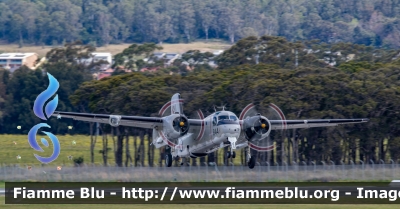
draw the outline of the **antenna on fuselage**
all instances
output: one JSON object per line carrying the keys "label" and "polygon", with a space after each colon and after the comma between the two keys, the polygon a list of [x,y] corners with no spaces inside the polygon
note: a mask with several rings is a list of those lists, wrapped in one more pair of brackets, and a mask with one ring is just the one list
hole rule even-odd
{"label": "antenna on fuselage", "polygon": [[216,108],[222,109],[222,111],[225,111],[226,105],[221,106]]}

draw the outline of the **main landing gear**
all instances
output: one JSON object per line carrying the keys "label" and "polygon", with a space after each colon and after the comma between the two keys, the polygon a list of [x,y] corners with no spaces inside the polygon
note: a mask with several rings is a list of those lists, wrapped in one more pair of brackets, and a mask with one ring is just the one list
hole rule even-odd
{"label": "main landing gear", "polygon": [[255,156],[251,156],[249,162],[248,161],[248,166],[251,170],[252,169],[255,167],[256,161],[256,157]]}
{"label": "main landing gear", "polygon": [[172,165],[172,163],[173,159],[171,154],[170,153],[166,153],[165,158],[165,166],[167,167],[171,167]]}
{"label": "main landing gear", "polygon": [[250,147],[248,147],[247,154],[248,152],[247,156],[248,162],[248,166],[251,170],[252,169],[255,167],[256,161],[256,156],[253,155],[252,157]]}

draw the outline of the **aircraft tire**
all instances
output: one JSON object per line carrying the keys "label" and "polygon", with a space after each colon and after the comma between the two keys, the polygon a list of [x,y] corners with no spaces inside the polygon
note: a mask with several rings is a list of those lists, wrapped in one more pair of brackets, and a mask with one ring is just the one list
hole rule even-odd
{"label": "aircraft tire", "polygon": [[172,165],[172,155],[169,153],[165,155],[165,163],[166,167],[171,167]]}
{"label": "aircraft tire", "polygon": [[231,153],[229,152],[230,151],[226,152],[226,157],[229,159],[231,157]]}
{"label": "aircraft tire", "polygon": [[256,159],[255,156],[251,156],[251,157],[248,164],[249,168],[252,169],[254,168],[256,163]]}
{"label": "aircraft tire", "polygon": [[232,156],[232,158],[235,158],[236,157],[236,153],[237,152],[233,151]]}

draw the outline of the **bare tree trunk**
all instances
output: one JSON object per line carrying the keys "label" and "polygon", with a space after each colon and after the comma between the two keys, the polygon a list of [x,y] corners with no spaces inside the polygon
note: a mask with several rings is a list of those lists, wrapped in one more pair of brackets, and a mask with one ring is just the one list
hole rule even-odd
{"label": "bare tree trunk", "polygon": [[[292,144],[292,153],[293,153],[292,157],[294,162],[297,162],[297,158],[296,153],[297,148],[296,144],[298,143],[296,143],[297,139],[296,134],[296,129],[293,129],[293,134],[292,138],[293,136],[292,141],[293,139]],[[290,164],[293,162],[287,162]]]}
{"label": "bare tree trunk", "polygon": [[209,36],[208,31],[209,31],[208,27],[204,27],[205,31],[206,39],[206,41],[207,43],[209,38],[207,37]]}
{"label": "bare tree trunk", "polygon": [[[94,148],[97,140],[97,136],[96,132],[94,138],[93,135],[93,124],[95,123],[90,123],[91,140],[90,145],[91,161],[92,165],[94,162]],[[95,132],[97,131],[96,129]]]}
{"label": "bare tree trunk", "polygon": [[191,165],[193,166],[197,166],[197,158],[191,158]]}
{"label": "bare tree trunk", "polygon": [[290,163],[291,159],[291,152],[290,148],[292,143],[293,145],[292,138],[291,139],[289,135],[288,139],[287,150],[287,156],[286,161],[283,161],[282,163],[283,165],[283,162]]}
{"label": "bare tree trunk", "polygon": [[217,150],[213,153],[215,153],[214,156],[214,161],[218,166],[218,164],[219,160],[218,162],[219,155],[218,154],[218,150]]}
{"label": "bare tree trunk", "polygon": [[134,152],[135,159],[134,166],[137,167],[138,165],[139,156],[137,144],[137,129],[134,129],[133,139],[134,141],[134,150],[135,154]]}
{"label": "bare tree trunk", "polygon": [[145,154],[144,151],[145,153],[144,142],[144,132],[142,129],[140,132],[140,144],[139,148],[140,152],[139,151],[140,157],[140,162],[143,167],[144,165],[144,158]]}
{"label": "bare tree trunk", "polygon": [[98,127],[100,128],[102,135],[102,157],[104,166],[107,166],[108,150],[108,142],[107,133],[104,132],[104,128],[101,126]]}
{"label": "bare tree trunk", "polygon": [[116,163],[117,157],[117,150],[115,136],[114,132],[114,128],[112,126],[111,128],[111,132],[113,143],[113,149],[115,161]]}
{"label": "bare tree trunk", "polygon": [[127,128],[124,128],[126,136],[126,142],[125,149],[126,147],[126,151],[125,155],[126,153],[125,167],[128,167],[128,164],[129,162],[132,163],[132,158],[130,153],[129,144],[129,133]]}
{"label": "bare tree trunk", "polygon": [[152,153],[152,148],[153,146],[151,145],[152,141],[151,134],[147,131],[148,144],[148,148],[147,152],[148,156],[148,163],[149,167],[153,167],[153,157],[151,151]]}
{"label": "bare tree trunk", "polygon": [[199,160],[200,162],[200,166],[204,166],[206,161],[204,156],[202,158],[201,156]]}
{"label": "bare tree trunk", "polygon": [[122,158],[123,150],[123,138],[124,138],[119,129],[119,127],[116,128],[117,132],[117,147],[116,162],[117,166],[121,167],[123,166],[122,161],[123,163],[123,156]]}
{"label": "bare tree trunk", "polygon": [[160,150],[159,163],[158,161],[160,168],[162,165],[162,163],[164,159],[165,155],[165,147],[161,147]]}

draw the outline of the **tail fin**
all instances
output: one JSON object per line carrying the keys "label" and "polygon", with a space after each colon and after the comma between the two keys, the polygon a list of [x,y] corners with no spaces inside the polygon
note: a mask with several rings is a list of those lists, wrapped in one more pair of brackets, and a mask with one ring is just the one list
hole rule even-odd
{"label": "tail fin", "polygon": [[171,99],[171,114],[178,114],[183,115],[183,104],[182,106],[183,100],[181,98],[179,93],[177,93],[173,95]]}
{"label": "tail fin", "polygon": [[183,113],[183,108],[182,103],[183,105],[183,101],[180,97],[180,95],[179,93],[172,95],[171,101],[167,102],[160,110],[158,114],[159,114],[160,117],[162,117],[166,116],[170,114],[174,114],[177,110],[178,112],[177,114]]}

